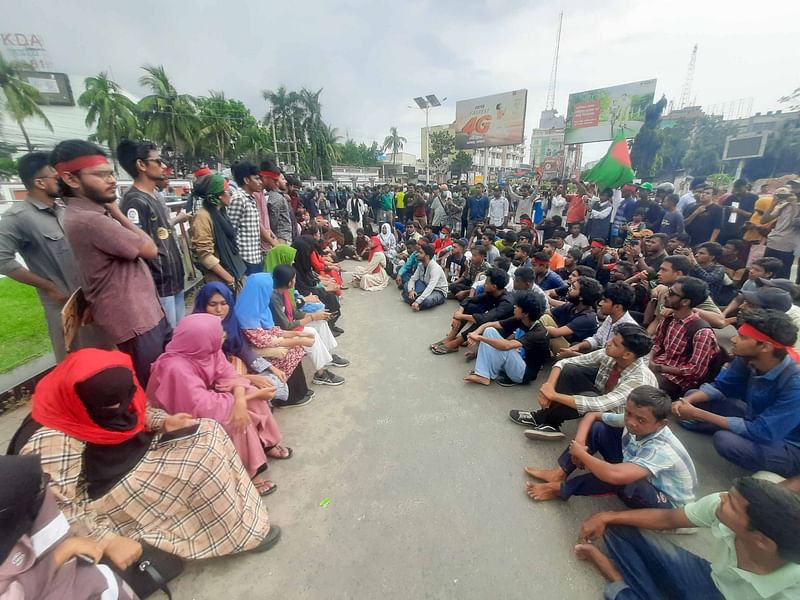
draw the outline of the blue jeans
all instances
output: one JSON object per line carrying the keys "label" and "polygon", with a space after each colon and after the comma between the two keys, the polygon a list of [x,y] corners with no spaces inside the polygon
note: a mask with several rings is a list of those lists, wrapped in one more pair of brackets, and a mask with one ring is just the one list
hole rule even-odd
{"label": "blue jeans", "polygon": [[[420,310],[425,310],[445,303],[446,299],[445,295],[438,290],[435,290],[419,304]],[[427,286],[423,281],[417,280],[415,283],[415,290],[418,296],[424,291]],[[414,301],[410,300],[407,289],[405,286],[402,293],[403,300],[408,304],[412,304]]]}
{"label": "blue jeans", "polygon": [[[615,485],[604,482],[591,473],[569,478],[570,474],[577,470],[567,449],[559,456],[558,463],[568,477],[561,485],[560,497],[566,501],[573,495],[585,496],[615,494],[630,508],[657,508],[666,509],[674,507],[669,498],[646,479],[642,479],[626,485]],[[592,454],[600,453],[608,463],[617,464],[623,462],[622,441],[623,428],[612,427],[600,421],[594,421],[587,440],[588,452]]]}
{"label": "blue jeans", "polygon": [[[482,341],[478,348],[475,370],[475,374],[491,379],[497,379],[500,371],[504,371],[509,378],[517,383],[521,383],[524,377],[526,365],[524,360],[518,350],[499,350]],[[489,327],[482,333],[485,337],[496,339],[504,338],[495,328]]]}
{"label": "blue jeans", "polygon": [[625,582],[614,582],[607,585],[604,595],[604,599],[629,600],[681,600],[685,599],[722,600],[723,596],[716,587],[711,577],[711,566],[709,562],[672,543],[661,534],[641,531],[633,527],[612,525],[607,527],[604,537],[609,557],[623,576]]}
{"label": "blue jeans", "polygon": [[185,303],[184,292],[182,291],[172,296],[164,297],[159,297],[159,300],[163,309],[168,323],[173,330],[179,321],[185,316]]}
{"label": "blue jeans", "polygon": [[[759,443],[727,430],[723,430],[707,422],[683,420],[678,423],[686,429],[701,433],[713,434],[713,446],[720,456],[745,470],[753,472],[764,470],[779,474],[784,477],[791,477],[800,473],[800,447],[781,441],[769,444]],[[710,400],[697,406],[710,412],[727,417],[747,417],[746,402],[734,399],[724,400]]]}

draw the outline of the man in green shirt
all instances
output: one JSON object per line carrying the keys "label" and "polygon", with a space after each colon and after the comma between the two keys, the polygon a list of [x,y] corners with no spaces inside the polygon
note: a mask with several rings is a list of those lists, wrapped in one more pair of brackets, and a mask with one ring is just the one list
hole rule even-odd
{"label": "man in green shirt", "polygon": [[[608,581],[604,598],[633,599],[716,599],[737,600],[754,599],[787,600],[800,598],[800,477],[778,484],[755,478],[738,478],[729,491],[710,495],[678,509],[650,509],[598,513],[583,523],[574,552],[579,559],[590,561]],[[670,530],[692,527],[710,528],[712,536],[711,562],[676,545],[663,536],[641,530]],[[592,543],[602,537],[605,541],[608,556]]]}

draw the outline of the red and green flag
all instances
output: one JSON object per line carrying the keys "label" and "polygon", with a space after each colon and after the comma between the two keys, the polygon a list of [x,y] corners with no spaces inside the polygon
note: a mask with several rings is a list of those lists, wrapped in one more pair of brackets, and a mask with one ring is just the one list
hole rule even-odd
{"label": "red and green flag", "polygon": [[598,189],[613,188],[619,187],[627,183],[632,183],[636,174],[632,168],[630,156],[624,133],[619,131],[605,156],[593,167],[582,175],[582,179],[595,183]]}

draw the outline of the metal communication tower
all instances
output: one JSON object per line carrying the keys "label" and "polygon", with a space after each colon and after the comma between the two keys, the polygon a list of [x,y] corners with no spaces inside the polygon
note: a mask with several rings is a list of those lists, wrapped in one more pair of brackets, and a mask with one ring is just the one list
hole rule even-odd
{"label": "metal communication tower", "polygon": [[559,20],[554,55],[548,89],[546,104],[546,110],[554,110],[556,80],[557,76],[558,61],[563,15],[563,10],[559,15]]}
{"label": "metal communication tower", "polygon": [[690,105],[691,99],[690,100],[695,69],[698,46],[699,45],[695,44],[692,51],[687,71],[680,98],[679,108],[684,108]]}

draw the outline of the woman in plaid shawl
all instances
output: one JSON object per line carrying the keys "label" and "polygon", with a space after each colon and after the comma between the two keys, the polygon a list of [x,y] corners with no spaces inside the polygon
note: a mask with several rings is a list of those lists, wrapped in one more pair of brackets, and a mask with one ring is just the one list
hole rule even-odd
{"label": "woman in plaid shawl", "polygon": [[16,434],[12,450],[21,454],[39,454],[58,503],[76,534],[88,537],[105,547],[122,538],[137,546],[141,541],[186,559],[201,559],[249,550],[261,550],[279,534],[279,528],[270,526],[267,512],[226,432],[213,420],[191,418],[189,414],[170,414],[146,407],[145,394],[133,374],[130,356],[117,351],[85,349],[72,353],[37,385],[32,402],[32,419]]}

